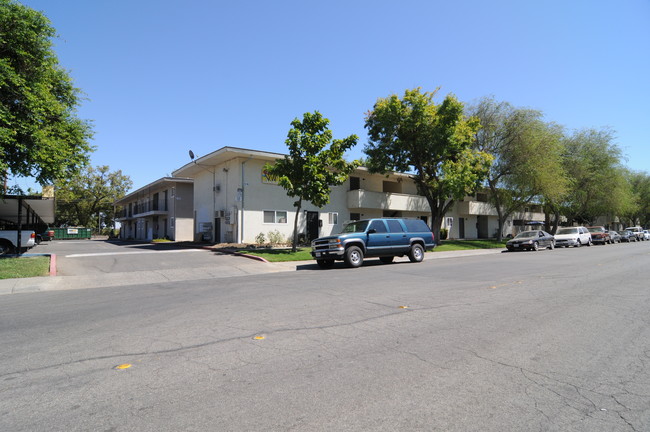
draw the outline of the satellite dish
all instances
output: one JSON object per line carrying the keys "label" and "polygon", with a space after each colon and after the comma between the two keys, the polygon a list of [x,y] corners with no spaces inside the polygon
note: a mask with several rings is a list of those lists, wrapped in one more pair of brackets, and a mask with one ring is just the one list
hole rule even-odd
{"label": "satellite dish", "polygon": [[189,155],[192,160],[194,160],[195,156],[192,150],[189,150]]}

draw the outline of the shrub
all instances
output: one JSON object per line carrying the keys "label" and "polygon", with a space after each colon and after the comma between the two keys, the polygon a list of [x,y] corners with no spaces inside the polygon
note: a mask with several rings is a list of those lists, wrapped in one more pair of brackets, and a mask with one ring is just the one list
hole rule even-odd
{"label": "shrub", "polygon": [[260,245],[262,245],[266,243],[266,238],[264,234],[265,233],[260,232],[255,238],[255,242]]}
{"label": "shrub", "polygon": [[284,237],[279,231],[275,230],[268,233],[268,235],[269,243],[272,245],[276,245],[284,243]]}

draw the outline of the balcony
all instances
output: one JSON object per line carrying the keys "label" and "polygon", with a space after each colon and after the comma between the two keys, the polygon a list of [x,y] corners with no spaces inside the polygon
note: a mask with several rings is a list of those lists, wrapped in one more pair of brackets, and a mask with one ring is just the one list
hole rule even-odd
{"label": "balcony", "polygon": [[458,214],[462,216],[466,215],[485,216],[497,216],[497,212],[495,207],[491,204],[485,202],[473,201],[464,201],[456,203],[456,209]]}
{"label": "balcony", "polygon": [[157,200],[152,199],[136,204],[133,209],[134,217],[143,217],[155,215],[162,215],[167,214],[167,207],[162,202],[162,206]]}
{"label": "balcony", "polygon": [[430,209],[428,203],[424,197],[417,195],[383,192],[373,192],[359,189],[348,191],[347,196],[347,205],[349,209],[379,209],[386,210],[405,211],[429,213]]}
{"label": "balcony", "polygon": [[[472,201],[456,202],[456,208],[458,215],[463,216],[498,216],[496,209],[492,204],[486,202]],[[535,211],[526,211],[524,212],[515,212],[510,217],[514,219],[520,219],[529,221],[534,220],[544,220],[545,216],[543,212]]]}
{"label": "balcony", "polygon": [[118,210],[115,214],[115,220],[118,221],[124,221],[128,220],[133,219],[133,215],[125,208],[125,209]]}

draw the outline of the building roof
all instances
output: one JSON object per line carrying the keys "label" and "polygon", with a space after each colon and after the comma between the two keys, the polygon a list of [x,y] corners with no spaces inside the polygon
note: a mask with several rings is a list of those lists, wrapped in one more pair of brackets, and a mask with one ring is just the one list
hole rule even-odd
{"label": "building roof", "polygon": [[284,158],[287,155],[278,153],[232,147],[227,146],[219,149],[204,156],[198,158],[188,163],[171,173],[175,176],[188,177],[192,177],[209,167],[218,165],[232,159],[241,158],[252,158],[273,161]]}
{"label": "building roof", "polygon": [[26,217],[28,207],[40,218],[42,222],[49,225],[54,223],[55,215],[55,198],[28,196],[4,195],[0,201],[0,220],[14,223],[18,223],[18,213],[19,205],[23,204],[22,215],[23,223],[27,225]]}
{"label": "building roof", "polygon": [[[272,162],[278,159],[282,159],[287,155],[285,154],[248,149],[239,148],[226,146],[219,149],[204,156],[198,158],[188,163],[171,173],[175,176],[188,177],[193,177],[202,171],[230,160],[238,158],[254,158],[260,160],[264,160]],[[396,177],[405,177],[409,178],[412,176],[408,173],[391,172],[387,173]],[[366,167],[358,167],[355,171],[363,173],[370,173]]]}
{"label": "building roof", "polygon": [[115,201],[113,205],[120,205],[131,200],[136,197],[140,194],[144,194],[149,193],[153,189],[158,189],[165,184],[173,183],[176,184],[181,183],[192,184],[194,180],[192,178],[178,177],[163,177],[136,190],[131,192],[120,199]]}

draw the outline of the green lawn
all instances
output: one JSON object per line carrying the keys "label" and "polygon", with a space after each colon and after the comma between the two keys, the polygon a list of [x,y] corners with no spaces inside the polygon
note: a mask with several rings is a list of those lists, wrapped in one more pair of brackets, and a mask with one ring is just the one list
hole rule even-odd
{"label": "green lawn", "polygon": [[[261,257],[270,262],[301,261],[312,260],[310,253],[310,248],[299,248],[296,253],[292,253],[290,249],[261,249],[255,250],[245,249],[237,251],[240,253]],[[493,240],[447,240],[433,250],[434,252],[441,251],[448,251],[495,248],[505,248],[505,241],[501,242],[497,242]]]}
{"label": "green lawn", "polygon": [[448,251],[479,249],[505,248],[506,241],[498,242],[494,240],[445,240],[433,250],[434,252],[439,251],[443,252]]}
{"label": "green lawn", "polygon": [[41,256],[37,257],[17,258],[0,258],[0,279],[20,278],[41,276],[45,276],[49,275],[50,258],[46,256]]}
{"label": "green lawn", "polygon": [[301,261],[309,260],[313,259],[310,254],[311,248],[298,248],[297,253],[292,253],[290,248],[288,249],[268,249],[250,250],[246,249],[237,251],[240,253],[261,257],[271,262]]}

